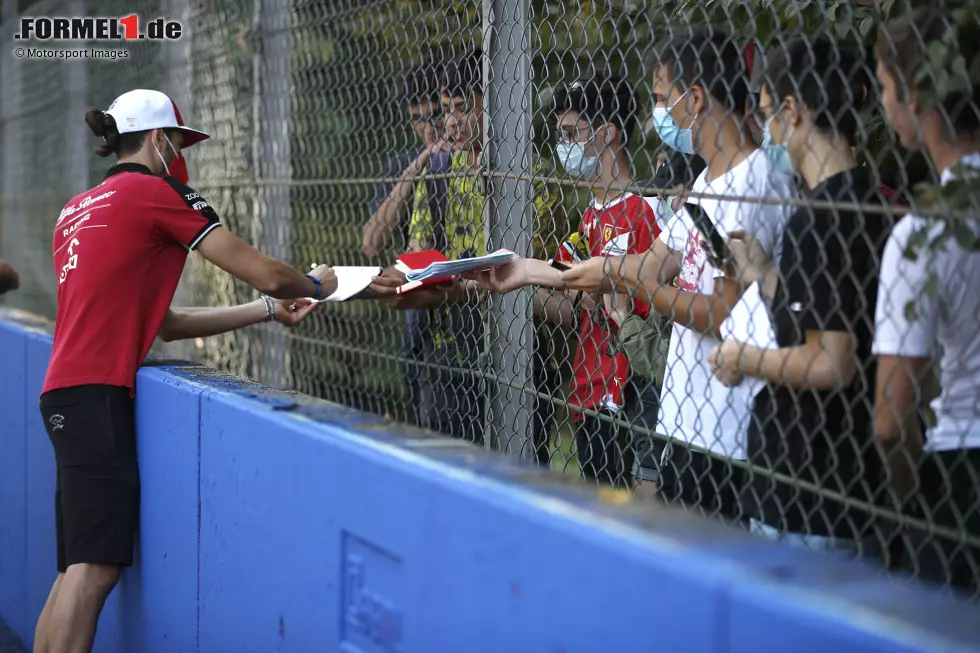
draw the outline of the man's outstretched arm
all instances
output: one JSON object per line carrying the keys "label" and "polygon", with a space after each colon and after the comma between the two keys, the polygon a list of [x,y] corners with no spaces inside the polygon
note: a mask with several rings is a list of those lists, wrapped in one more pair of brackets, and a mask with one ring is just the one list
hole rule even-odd
{"label": "man's outstretched arm", "polygon": [[212,336],[265,322],[277,322],[291,327],[300,322],[315,309],[319,304],[306,299],[290,300],[274,300],[270,298],[263,298],[252,302],[230,307],[178,307],[169,309],[162,323],[157,337],[166,342]]}

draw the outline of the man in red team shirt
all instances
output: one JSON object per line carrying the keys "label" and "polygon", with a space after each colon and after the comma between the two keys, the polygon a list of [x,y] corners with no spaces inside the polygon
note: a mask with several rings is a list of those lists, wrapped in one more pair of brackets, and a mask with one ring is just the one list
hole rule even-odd
{"label": "man in red team shirt", "polygon": [[[588,256],[616,256],[643,252],[650,248],[660,232],[653,206],[643,197],[621,190],[631,182],[631,167],[626,145],[636,124],[637,98],[627,83],[614,78],[578,82],[556,93],[553,108],[559,139],[555,156],[570,176],[591,182],[593,197],[575,239],[588,248]],[[560,271],[548,262],[524,258],[472,277],[494,292],[508,292],[527,285],[540,286],[535,302],[535,311],[560,324],[572,324],[578,311],[581,327],[569,400],[576,422],[576,450],[582,472],[587,478],[626,487],[634,456],[625,430],[582,409],[612,418],[625,409],[635,417],[639,397],[630,384],[629,360],[615,349],[614,331],[617,327],[591,297],[564,289]],[[561,247],[556,260],[568,264],[573,247]],[[637,303],[632,310],[645,318],[649,308]]]}
{"label": "man in red team shirt", "polygon": [[[136,373],[156,337],[173,340],[208,336],[265,321],[294,325],[316,305],[294,298],[323,298],[336,290],[336,276],[324,265],[306,276],[282,262],[264,255],[222,227],[216,213],[196,191],[169,174],[171,165],[181,166],[180,151],[209,137],[185,126],[171,98],[157,91],[138,89],[121,95],[105,112],[95,109],[86,112],[86,123],[103,141],[95,151],[101,156],[116,155],[117,161],[98,186],[69,200],[54,226],[53,255],[59,290],[53,349],[40,401],[41,414],[54,449],[57,466],[56,513],[58,575],[36,626],[34,652],[77,653],[91,650],[100,612],[122,569],[132,564],[140,494],[133,406]],[[192,250],[266,295],[260,300],[235,307],[184,309],[170,307],[188,252]]]}

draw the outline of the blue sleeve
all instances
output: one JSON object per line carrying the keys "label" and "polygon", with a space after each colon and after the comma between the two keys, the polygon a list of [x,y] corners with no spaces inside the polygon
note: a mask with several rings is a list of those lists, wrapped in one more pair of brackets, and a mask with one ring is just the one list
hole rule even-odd
{"label": "blue sleeve", "polygon": [[[405,169],[417,155],[417,153],[407,153],[391,157],[388,161],[384,177],[389,178],[399,177]],[[390,181],[386,181],[380,183],[375,186],[374,193],[369,205],[369,211],[372,216],[377,212],[384,201],[388,196],[394,186],[394,182]]]}

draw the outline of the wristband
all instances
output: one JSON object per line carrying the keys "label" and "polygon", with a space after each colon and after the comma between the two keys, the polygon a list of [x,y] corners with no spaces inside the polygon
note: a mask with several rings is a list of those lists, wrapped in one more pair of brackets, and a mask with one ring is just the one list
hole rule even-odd
{"label": "wristband", "polygon": [[322,295],[323,291],[322,281],[316,277],[311,274],[307,274],[303,275],[310,279],[315,283],[316,289],[316,293],[313,297],[313,299],[323,299]]}
{"label": "wristband", "polygon": [[263,301],[265,302],[267,311],[267,315],[266,322],[272,322],[276,321],[276,309],[274,301],[268,296],[262,296]]}

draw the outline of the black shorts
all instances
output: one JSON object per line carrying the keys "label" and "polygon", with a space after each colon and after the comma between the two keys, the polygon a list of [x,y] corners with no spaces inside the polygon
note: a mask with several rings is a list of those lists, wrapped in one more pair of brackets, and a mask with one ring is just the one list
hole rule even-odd
{"label": "black shorts", "polygon": [[729,523],[744,523],[746,519],[738,498],[743,487],[744,469],[720,457],[716,457],[687,447],[685,443],[672,442],[659,438],[646,437],[637,443],[637,453],[633,471],[636,480],[657,482],[658,496],[668,503],[678,504],[690,510],[694,510],[707,517],[719,518]]}
{"label": "black shorts", "polygon": [[[965,533],[975,538],[980,538],[980,487],[975,480],[980,468],[980,449],[961,449],[927,453],[921,461],[919,502],[913,508],[916,517],[958,533]],[[965,592],[974,601],[980,599],[980,548],[968,543],[951,539],[937,533],[909,527],[902,536],[903,553],[900,566],[909,573],[934,584],[954,587]]]}
{"label": "black shorts", "polygon": [[78,563],[100,564],[127,567],[132,565],[139,511],[140,487],[136,448],[134,403],[127,388],[101,385],[87,385],[49,391],[40,397],[40,409],[55,455],[57,470],[55,507],[58,571],[64,573],[70,565]]}
{"label": "black shorts", "polygon": [[[588,480],[597,481],[602,484],[625,488],[629,487],[628,475],[633,466],[633,452],[630,442],[631,437],[628,428],[598,417],[588,415],[576,424],[575,433],[576,452],[583,477]],[[617,418],[615,414],[603,411],[603,415],[610,419]]]}

